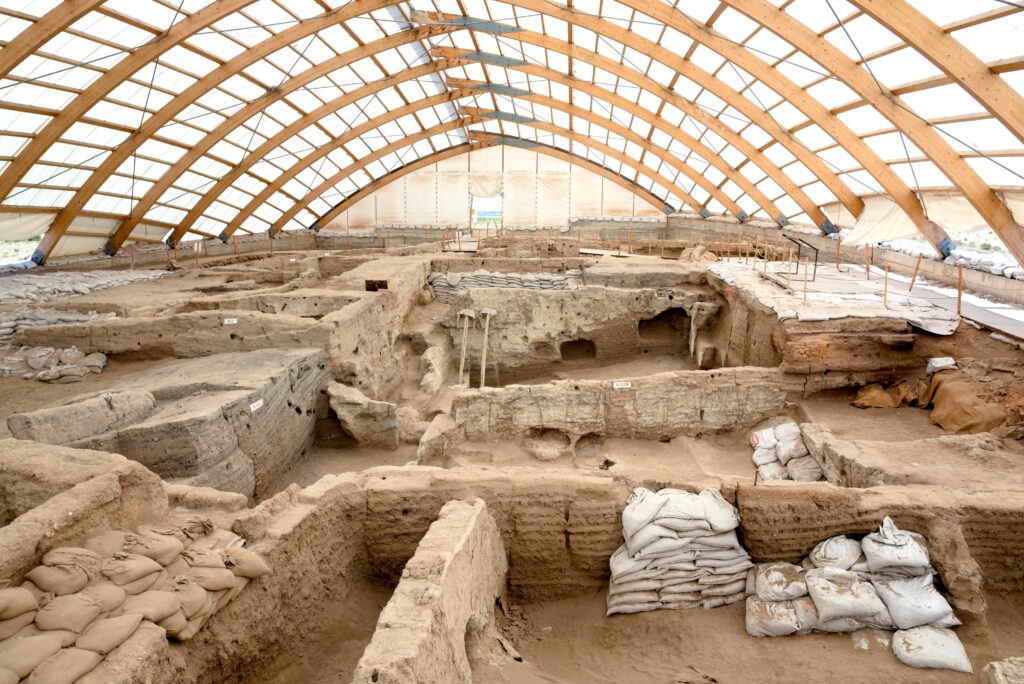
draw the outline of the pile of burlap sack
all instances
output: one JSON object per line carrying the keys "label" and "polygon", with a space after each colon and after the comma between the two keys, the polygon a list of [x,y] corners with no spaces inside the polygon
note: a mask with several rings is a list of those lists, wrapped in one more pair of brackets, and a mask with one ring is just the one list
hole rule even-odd
{"label": "pile of burlap sack", "polygon": [[899,529],[887,516],[878,531],[867,535],[860,541],[842,536],[830,538],[818,544],[800,566],[787,563],[760,564],[748,574],[746,609],[746,630],[752,637],[781,636],[816,632],[843,633],[866,628],[895,631],[892,641],[893,651],[899,660],[914,667],[944,668],[968,673],[972,672],[971,664],[959,639],[949,628],[961,624],[946,599],[937,591],[926,542],[921,535]]}
{"label": "pile of burlap sack", "polygon": [[978,386],[970,376],[959,370],[953,358],[942,357],[929,360],[925,376],[913,384],[907,381],[901,381],[887,388],[879,384],[870,384],[860,389],[853,400],[853,405],[862,408],[897,408],[903,406],[926,408],[931,407],[930,422],[956,434],[967,434],[991,431],[1002,425],[1007,419],[1007,409],[997,404],[986,401],[977,395]]}
{"label": "pile of burlap sack", "polygon": [[799,426],[794,422],[790,421],[772,428],[766,428],[750,433],[749,443],[755,449],[752,459],[758,470],[759,480],[769,480],[819,481],[825,479],[822,470],[817,462],[810,454],[803,440]]}
{"label": "pile of burlap sack", "polygon": [[250,580],[272,572],[261,556],[240,546],[245,542],[235,534],[215,528],[209,520],[194,517],[180,526],[142,526],[134,533],[109,531],[87,539],[81,547],[57,547],[44,555],[42,564],[28,572],[21,586],[0,588],[0,684],[13,684],[26,677],[33,684],[72,682],[94,669],[106,655],[130,638],[145,619],[165,629],[167,636],[182,641],[192,638],[209,618],[241,592]]}
{"label": "pile of burlap sack", "polygon": [[623,544],[610,558],[611,579],[609,588],[607,615],[665,609],[709,608],[739,602],[744,598],[747,572],[754,566],[739,542],[735,531],[739,524],[738,512],[715,489],[705,489],[698,494],[672,489],[663,489],[656,493],[638,487],[630,497],[622,515]]}

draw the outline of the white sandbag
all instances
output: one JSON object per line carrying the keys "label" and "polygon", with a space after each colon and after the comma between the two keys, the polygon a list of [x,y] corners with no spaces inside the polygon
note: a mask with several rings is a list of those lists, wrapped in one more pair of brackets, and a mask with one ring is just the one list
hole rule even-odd
{"label": "white sandbag", "polygon": [[610,583],[608,592],[609,596],[634,592],[657,591],[663,587],[663,581],[659,579],[649,579],[645,580],[638,580],[622,583],[614,581]]}
{"label": "white sandbag", "polygon": [[745,578],[727,584],[717,585],[705,585],[701,592],[703,597],[714,596],[731,596],[740,593],[744,593],[746,583]]}
{"label": "white sandbag", "polygon": [[714,534],[709,524],[706,520],[688,520],[680,518],[676,518],[658,517],[654,522],[660,526],[673,530],[681,537],[688,537],[695,538]]}
{"label": "white sandbag", "polygon": [[645,569],[648,566],[646,562],[634,560],[629,553],[626,546],[622,544],[611,556],[609,562],[610,569],[612,577],[617,577],[625,575]]}
{"label": "white sandbag", "polygon": [[103,660],[103,656],[89,650],[74,648],[66,648],[59,651],[42,662],[25,680],[26,684],[71,684],[92,670]]}
{"label": "white sandbag", "polygon": [[706,529],[710,529],[705,519],[704,502],[697,494],[681,490],[667,488],[659,491],[657,495],[665,499],[665,503],[659,510],[655,518],[659,521],[664,518],[675,518],[692,521],[696,523],[703,523]]}
{"label": "white sandbag", "polygon": [[752,460],[755,466],[760,466],[779,461],[778,455],[775,448],[762,448],[755,449],[752,458]]}
{"label": "white sandbag", "polygon": [[32,592],[27,589],[18,587],[0,589],[0,620],[7,620],[29,612],[35,611],[38,607],[36,599]]}
{"label": "white sandbag", "polygon": [[645,569],[613,577],[615,581],[624,583],[634,581],[660,578],[670,571],[665,568],[658,567],[656,568]]}
{"label": "white sandbag", "polygon": [[650,611],[660,609],[662,606],[660,602],[640,602],[642,603],[622,604],[614,606],[609,606],[606,612],[606,616],[610,616],[616,614],[629,614]]}
{"label": "white sandbag", "polygon": [[822,480],[824,476],[821,467],[813,457],[808,455],[798,458],[794,458],[787,463],[786,468],[790,478],[795,481],[808,482],[814,482]]}
{"label": "white sandbag", "polygon": [[861,544],[844,536],[837,536],[825,540],[816,545],[808,557],[813,565],[819,568],[832,567],[847,571],[861,556]]}
{"label": "white sandbag", "polygon": [[877,579],[872,582],[879,596],[885,604],[896,627],[903,630],[925,625],[948,627],[959,624],[949,604],[934,587],[933,577],[929,574],[909,578]]}
{"label": "white sandbag", "polygon": [[681,552],[686,550],[692,539],[688,538],[675,538],[661,537],[648,544],[634,554],[634,558],[638,560],[650,560],[675,556]]}
{"label": "white sandbag", "polygon": [[711,565],[716,561],[706,561],[708,562],[697,561],[698,568],[711,570],[716,573],[727,574],[733,574],[746,571],[754,565],[749,559],[744,559],[727,566]]}
{"label": "white sandbag", "polygon": [[792,459],[799,458],[805,456],[809,453],[807,448],[802,439],[798,436],[795,440],[780,441],[777,445],[775,449],[778,459],[781,463],[786,464]]}
{"label": "white sandbag", "polygon": [[[733,549],[740,550],[740,545],[735,530],[731,530],[724,532],[699,538],[693,541],[692,545],[694,548],[707,549]],[[745,552],[740,551],[740,554],[746,556]]]}
{"label": "white sandbag", "polygon": [[738,593],[730,596],[721,596],[703,597],[700,604],[704,609],[709,609],[741,602],[746,598],[743,592]]}
{"label": "white sandbag", "polygon": [[785,636],[799,631],[799,625],[792,601],[763,601],[753,596],[746,599],[745,622],[747,634],[754,637],[777,636]]}
{"label": "white sandbag", "polygon": [[644,488],[636,488],[628,499],[622,514],[622,521],[623,535],[627,540],[648,524],[652,522],[662,507],[667,503],[667,499],[656,494]]}
{"label": "white sandbag", "polygon": [[643,591],[641,592],[631,592],[608,597],[608,606],[612,607],[620,605],[647,602],[652,602],[657,603],[659,599],[658,591]]}
{"label": "white sandbag", "polygon": [[704,516],[713,531],[719,533],[736,529],[739,525],[739,517],[736,508],[726,501],[718,489],[704,489],[698,495],[704,505]]}
{"label": "white sandbag", "polygon": [[752,448],[756,449],[761,448],[771,448],[775,447],[778,441],[772,428],[767,428],[750,433],[749,442]]}
{"label": "white sandbag", "polygon": [[695,600],[699,600],[701,591],[703,587],[699,582],[693,581],[679,581],[681,582],[667,583],[659,589],[659,595],[663,598],[669,594],[696,594]]}
{"label": "white sandbag", "polygon": [[862,540],[862,546],[869,568],[873,572],[897,571],[912,575],[928,574],[930,567],[928,551],[919,535],[915,535],[897,528],[891,519],[886,516],[878,532],[871,533]]}
{"label": "white sandbag", "polygon": [[626,540],[626,545],[630,555],[636,558],[638,553],[651,544],[659,539],[666,538],[673,540],[678,540],[677,532],[653,523],[649,523],[638,530]]}
{"label": "white sandbag", "polygon": [[773,431],[776,438],[779,442],[795,440],[801,438],[801,432],[799,427],[795,421],[789,421],[775,427]]}
{"label": "white sandbag", "polygon": [[808,592],[813,600],[821,622],[844,617],[861,618],[878,614],[887,609],[870,583],[860,580],[856,574],[832,568],[808,570],[805,574]]}
{"label": "white sandbag", "polygon": [[759,565],[756,569],[756,593],[759,599],[766,601],[782,601],[795,599],[808,594],[803,569],[791,563],[777,562]]}
{"label": "white sandbag", "polygon": [[796,616],[798,631],[801,634],[807,634],[816,629],[819,623],[819,617],[815,606],[812,599],[808,596],[804,596],[791,601]]}
{"label": "white sandbag", "polygon": [[935,357],[928,360],[926,368],[926,375],[930,376],[939,370],[952,369],[957,369],[957,362],[951,357]]}
{"label": "white sandbag", "polygon": [[947,669],[968,674],[973,673],[973,668],[962,644],[954,632],[948,629],[929,626],[924,626],[906,630],[897,631],[892,638],[892,651],[900,661],[912,667]]}
{"label": "white sandbag", "polygon": [[61,640],[55,636],[42,634],[22,638],[8,639],[0,642],[0,668],[6,668],[17,674],[20,679],[29,675],[33,669],[46,659],[60,650],[62,646]]}
{"label": "white sandbag", "polygon": [[773,462],[757,468],[760,479],[764,481],[774,481],[787,480],[791,479],[787,468],[779,462]]}
{"label": "white sandbag", "polygon": [[746,576],[746,581],[745,592],[748,597],[756,594],[756,580],[757,568],[755,567],[747,571]]}

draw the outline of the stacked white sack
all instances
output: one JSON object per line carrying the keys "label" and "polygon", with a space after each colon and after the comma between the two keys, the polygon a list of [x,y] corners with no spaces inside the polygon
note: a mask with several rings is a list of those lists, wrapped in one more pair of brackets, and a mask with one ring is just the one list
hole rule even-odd
{"label": "stacked white sack", "polygon": [[789,421],[773,428],[766,428],[751,433],[748,440],[755,450],[752,459],[762,480],[778,480],[819,481],[824,479],[823,473],[818,463],[810,454],[803,440],[799,426],[795,422]]}
{"label": "stacked white sack", "polygon": [[949,628],[960,624],[945,598],[935,589],[927,546],[921,535],[898,529],[887,516],[878,531],[868,535],[860,542],[843,536],[833,537],[818,544],[800,566],[787,563],[762,564],[751,570],[748,577],[746,609],[746,630],[752,636],[781,636],[817,632],[850,632],[865,628],[897,630],[892,642],[894,653],[902,662],[917,667],[938,667],[971,673],[971,665],[957,637]]}
{"label": "stacked white sack", "polygon": [[643,488],[634,490],[622,514],[624,544],[610,558],[611,579],[609,590],[607,615],[665,609],[709,608],[739,602],[744,598],[747,572],[754,566],[736,536],[739,519],[736,509],[726,502],[718,490],[706,489],[697,494],[673,489],[663,489],[656,493]]}

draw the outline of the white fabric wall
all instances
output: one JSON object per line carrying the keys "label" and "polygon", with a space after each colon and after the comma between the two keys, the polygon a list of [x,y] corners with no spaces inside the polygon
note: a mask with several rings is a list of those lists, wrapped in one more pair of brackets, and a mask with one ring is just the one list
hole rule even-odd
{"label": "white fabric wall", "polygon": [[469,225],[471,196],[488,197],[503,194],[504,225],[508,228],[554,227],[567,225],[571,217],[625,217],[662,215],[661,209],[642,200],[617,184],[587,169],[541,153],[514,147],[497,146],[478,150],[440,162],[403,177],[364,199],[332,223],[329,229],[357,229],[389,224],[410,225]]}

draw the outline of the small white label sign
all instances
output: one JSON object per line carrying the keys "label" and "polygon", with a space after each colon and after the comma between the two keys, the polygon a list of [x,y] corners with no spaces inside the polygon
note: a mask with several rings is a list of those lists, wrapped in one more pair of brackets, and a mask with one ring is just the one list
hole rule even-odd
{"label": "small white label sign", "polygon": [[632,381],[613,381],[613,388],[617,390],[626,389],[632,389]]}
{"label": "small white label sign", "polygon": [[264,400],[260,399],[250,405],[250,413],[254,413],[264,406]]}
{"label": "small white label sign", "polygon": [[225,318],[223,324],[226,326],[233,325],[237,325],[238,323],[238,319],[236,318]]}

